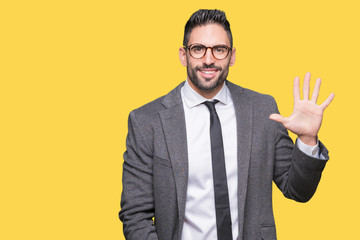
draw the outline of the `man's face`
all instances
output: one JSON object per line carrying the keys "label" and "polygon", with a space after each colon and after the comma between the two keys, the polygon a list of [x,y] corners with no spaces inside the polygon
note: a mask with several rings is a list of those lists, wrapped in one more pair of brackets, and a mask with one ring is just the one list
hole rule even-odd
{"label": "man's face", "polygon": [[[183,65],[187,67],[187,73],[189,81],[189,84],[199,92],[204,92],[208,93],[212,92],[216,92],[220,89],[228,74],[229,70],[229,66],[233,65],[235,60],[235,49],[233,49],[225,59],[221,60],[216,59],[212,54],[210,48],[206,49],[206,55],[199,59],[196,59],[189,55],[189,51],[182,48],[180,48],[180,59]],[[188,46],[195,44],[201,44],[208,47],[212,47],[216,45],[225,45],[230,47],[230,40],[224,28],[221,25],[212,23],[202,26],[195,27],[192,31],[189,37]]]}

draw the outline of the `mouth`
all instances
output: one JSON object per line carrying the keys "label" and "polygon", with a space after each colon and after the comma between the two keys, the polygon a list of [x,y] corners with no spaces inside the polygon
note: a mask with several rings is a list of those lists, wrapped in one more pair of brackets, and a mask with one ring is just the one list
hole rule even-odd
{"label": "mouth", "polygon": [[213,68],[211,69],[200,69],[198,70],[203,77],[209,79],[215,77],[217,73],[220,70]]}

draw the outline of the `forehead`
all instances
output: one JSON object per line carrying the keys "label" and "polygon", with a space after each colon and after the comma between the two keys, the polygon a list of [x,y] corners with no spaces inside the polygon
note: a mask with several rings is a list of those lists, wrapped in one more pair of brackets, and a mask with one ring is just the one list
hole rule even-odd
{"label": "forehead", "polygon": [[199,43],[207,46],[211,46],[219,44],[225,44],[229,46],[230,45],[230,41],[228,35],[225,30],[220,24],[214,23],[204,25],[193,28],[190,34],[189,39],[188,45],[190,45],[194,43]]}

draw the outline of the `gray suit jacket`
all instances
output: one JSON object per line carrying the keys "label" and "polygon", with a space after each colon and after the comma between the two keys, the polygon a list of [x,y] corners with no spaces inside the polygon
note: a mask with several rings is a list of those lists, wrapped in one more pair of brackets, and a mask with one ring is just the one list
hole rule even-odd
{"label": "gray suit jacket", "polygon": [[[119,216],[123,224],[125,237],[129,240],[180,240],[184,218],[188,178],[188,166],[185,116],[180,92],[183,82],[168,94],[130,113],[126,146],[128,150],[124,153],[123,176],[123,189]],[[320,142],[320,150],[326,160],[321,160],[310,157],[299,150],[293,143],[283,125],[269,119],[269,115],[278,112],[275,100],[270,96],[260,94],[238,86],[226,81],[234,102],[237,125],[238,153],[238,199],[239,239],[244,240],[276,239],[276,234],[272,203],[272,180],[286,197],[301,202],[308,201],[315,192],[324,166],[329,158],[325,147]]]}

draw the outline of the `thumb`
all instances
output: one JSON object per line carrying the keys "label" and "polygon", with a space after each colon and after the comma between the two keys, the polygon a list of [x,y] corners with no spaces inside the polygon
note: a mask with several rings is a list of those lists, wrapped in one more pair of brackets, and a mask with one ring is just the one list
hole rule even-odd
{"label": "thumb", "polygon": [[281,123],[284,124],[286,120],[287,119],[279,114],[271,114],[269,117],[270,119]]}

